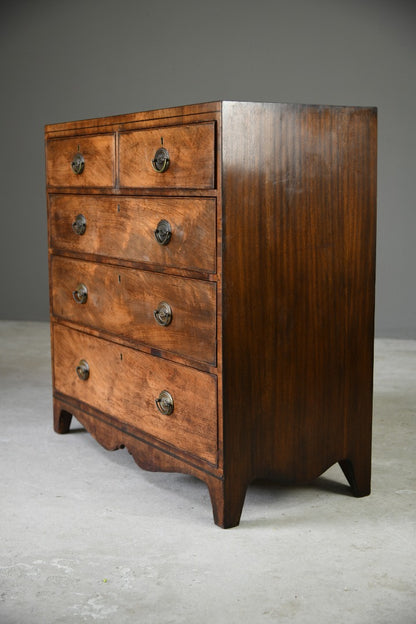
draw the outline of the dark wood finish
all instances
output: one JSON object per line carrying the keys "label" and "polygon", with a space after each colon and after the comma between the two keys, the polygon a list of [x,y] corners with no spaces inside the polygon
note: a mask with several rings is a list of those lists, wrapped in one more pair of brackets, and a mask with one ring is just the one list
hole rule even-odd
{"label": "dark wood finish", "polygon": [[60,403],[54,399],[53,405],[54,413],[54,428],[55,432],[60,434],[64,434],[69,432],[72,419],[73,415],[73,411],[72,406],[70,412],[61,407]]}
{"label": "dark wood finish", "polygon": [[[175,188],[191,189],[196,188],[205,188],[209,189],[215,187],[215,124],[211,123],[195,124],[125,132],[121,132],[119,140],[119,173],[120,187]],[[170,162],[168,169],[163,173],[156,172],[152,167],[151,163],[157,150],[162,147],[166,148],[169,154]]]}
{"label": "dark wood finish", "polygon": [[45,134],[47,138],[71,134],[91,132],[95,133],[102,131],[111,132],[112,128],[127,129],[139,127],[164,126],[168,123],[192,123],[198,121],[212,121],[221,110],[222,103],[218,101],[187,105],[139,112],[99,118],[49,124],[45,126]]}
{"label": "dark wood finish", "polygon": [[[297,483],[312,480],[339,460],[357,496],[370,493],[370,482],[375,243],[376,173],[376,118],[375,109],[223,103],[223,312],[224,408],[224,472],[238,485],[257,477],[274,477],[281,481]],[[235,230],[239,231],[239,244],[235,244]]]}
{"label": "dark wood finish", "polygon": [[[216,267],[216,199],[184,198],[143,198],[108,197],[84,195],[51,195],[50,200],[50,248],[59,251],[70,251],[79,254],[91,254],[120,260],[215,273]],[[171,240],[165,247],[157,243],[154,233],[161,219],[168,220],[172,230]],[[82,235],[76,234],[72,228],[72,224],[79,213],[86,218],[86,232]]]}
{"label": "dark wood finish", "polygon": [[[63,139],[53,139],[48,141],[46,154],[47,164],[47,181],[50,186],[75,187],[113,187],[115,178],[115,134],[104,134],[93,136],[80,136]],[[85,162],[84,171],[78,175],[74,173],[71,167],[71,163],[74,156],[78,152],[82,153]]]}
{"label": "dark wood finish", "polygon": [[[52,312],[55,316],[87,326],[99,328],[111,333],[153,346],[158,349],[182,353],[190,358],[216,364],[216,287],[215,283],[144,271],[135,270],[55,256],[51,256]],[[153,316],[160,302],[167,302],[172,308],[172,321],[167,327],[159,325]],[[87,287],[88,297],[85,304],[76,303],[72,294],[80,282]]]}
{"label": "dark wood finish", "polygon": [[[49,185],[50,259],[55,431],[66,434],[73,414],[106,449],[126,447],[144,469],[185,472],[204,480],[209,489],[216,524],[225,527],[238,525],[248,484],[255,478],[273,478],[285,483],[302,483],[312,480],[338,461],[356,497],[370,493],[374,290],[376,215],[376,109],[370,108],[219,102],[46,127],[47,144],[79,139],[76,135],[116,135],[115,177],[112,189],[88,188],[88,194],[74,194],[65,178],[58,190]],[[154,304],[167,299],[166,291],[173,299],[182,334],[151,325]],[[176,233],[184,232],[181,244],[164,249],[154,245],[152,229],[159,216],[169,220],[170,214]],[[160,390],[168,390],[180,403],[174,420],[159,413],[153,401]],[[154,173],[150,162],[162,140],[173,160],[165,174]],[[77,304],[72,301],[72,289],[88,275],[89,303]],[[72,218],[86,211],[90,231],[84,237],[71,234]],[[74,370],[82,357],[92,362],[90,379],[81,382]],[[188,279],[194,270],[200,271],[199,279]]]}

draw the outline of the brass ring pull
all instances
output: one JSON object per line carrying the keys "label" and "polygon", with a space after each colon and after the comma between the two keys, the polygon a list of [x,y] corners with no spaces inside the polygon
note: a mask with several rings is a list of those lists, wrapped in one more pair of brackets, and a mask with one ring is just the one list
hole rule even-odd
{"label": "brass ring pull", "polygon": [[74,222],[72,224],[72,229],[74,233],[80,236],[81,236],[85,233],[86,229],[86,220],[83,214],[78,214],[75,218]]}
{"label": "brass ring pull", "polygon": [[72,293],[74,301],[79,304],[84,304],[87,302],[88,296],[88,290],[84,283],[80,283]]}
{"label": "brass ring pull", "polygon": [[168,151],[164,148],[159,148],[156,152],[154,157],[151,162],[153,168],[156,172],[161,173],[165,172],[168,168],[170,163]]}
{"label": "brass ring pull", "polygon": [[166,327],[171,323],[172,319],[172,310],[169,304],[165,302],[160,302],[157,309],[153,312],[156,322],[160,325]]}
{"label": "brass ring pull", "polygon": [[85,162],[83,156],[80,152],[77,152],[74,156],[72,160],[71,165],[72,171],[77,175],[79,175],[83,173]]}
{"label": "brass ring pull", "polygon": [[170,242],[172,233],[171,227],[168,221],[163,218],[158,224],[156,230],[154,231],[154,235],[156,240],[160,245],[165,246]]}
{"label": "brass ring pull", "polygon": [[174,409],[174,403],[173,398],[169,392],[164,390],[160,392],[159,397],[155,399],[155,403],[160,413],[164,415],[169,415],[173,413]]}
{"label": "brass ring pull", "polygon": [[90,371],[88,362],[84,359],[81,359],[77,367],[76,368],[76,372],[79,378],[83,381],[87,381],[89,377]]}

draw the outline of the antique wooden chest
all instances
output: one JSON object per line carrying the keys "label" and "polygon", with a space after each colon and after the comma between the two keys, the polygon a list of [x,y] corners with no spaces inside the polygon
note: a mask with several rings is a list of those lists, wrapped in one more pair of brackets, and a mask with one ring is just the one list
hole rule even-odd
{"label": "antique wooden chest", "polygon": [[189,473],[204,481],[209,489],[216,524],[226,528],[238,525],[248,484],[256,478],[272,478],[287,484],[313,480],[338,461],[356,497],[370,493],[376,209],[376,108],[230,102],[226,101],[45,126],[49,239],[50,300],[53,372],[54,427],[58,433],[68,433],[72,415],[107,449],[126,447],[143,469]]}

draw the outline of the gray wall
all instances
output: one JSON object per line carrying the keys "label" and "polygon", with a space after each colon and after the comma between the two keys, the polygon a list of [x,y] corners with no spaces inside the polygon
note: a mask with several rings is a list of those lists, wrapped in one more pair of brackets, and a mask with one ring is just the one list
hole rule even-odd
{"label": "gray wall", "polygon": [[416,2],[401,0],[159,0],[2,0],[0,12],[0,108],[1,130],[0,170],[2,198],[0,236],[0,319],[48,320],[46,211],[44,181],[43,124],[221,99],[364,105],[374,105],[379,107],[379,203],[376,331],[379,336],[416,337],[415,237],[416,229],[414,192],[416,140],[415,100],[416,78]]}

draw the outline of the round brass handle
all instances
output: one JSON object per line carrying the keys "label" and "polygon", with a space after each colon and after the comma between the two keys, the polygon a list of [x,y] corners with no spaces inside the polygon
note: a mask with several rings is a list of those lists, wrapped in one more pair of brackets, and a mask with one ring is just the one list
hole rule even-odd
{"label": "round brass handle", "polygon": [[74,232],[75,233],[80,236],[81,236],[85,233],[86,229],[86,220],[83,214],[78,214],[75,218],[74,222],[72,224],[72,228]]}
{"label": "round brass handle", "polygon": [[165,302],[160,302],[157,309],[153,312],[156,322],[160,325],[166,327],[171,323],[172,319],[172,310],[169,304]]}
{"label": "round brass handle", "polygon": [[71,164],[72,171],[76,174],[79,175],[83,173],[85,163],[83,155],[79,152],[77,152],[73,157]]}
{"label": "round brass handle", "polygon": [[84,283],[79,283],[76,288],[72,293],[74,301],[79,304],[84,304],[87,302],[88,296],[88,290]]}
{"label": "round brass handle", "polygon": [[165,172],[168,168],[170,163],[168,151],[164,148],[159,148],[156,152],[154,157],[151,162],[153,168],[156,172],[161,173]]}
{"label": "round brass handle", "polygon": [[76,368],[76,372],[79,378],[83,381],[84,381],[88,380],[90,372],[89,366],[88,362],[84,359],[80,359],[78,366]]}
{"label": "round brass handle", "polygon": [[159,397],[155,401],[157,407],[160,413],[164,415],[169,415],[173,413],[174,409],[174,403],[173,398],[167,390],[160,391]]}
{"label": "round brass handle", "polygon": [[154,235],[156,240],[160,245],[165,246],[169,243],[171,239],[172,233],[171,227],[168,221],[163,218],[158,224],[155,231],[154,230]]}

